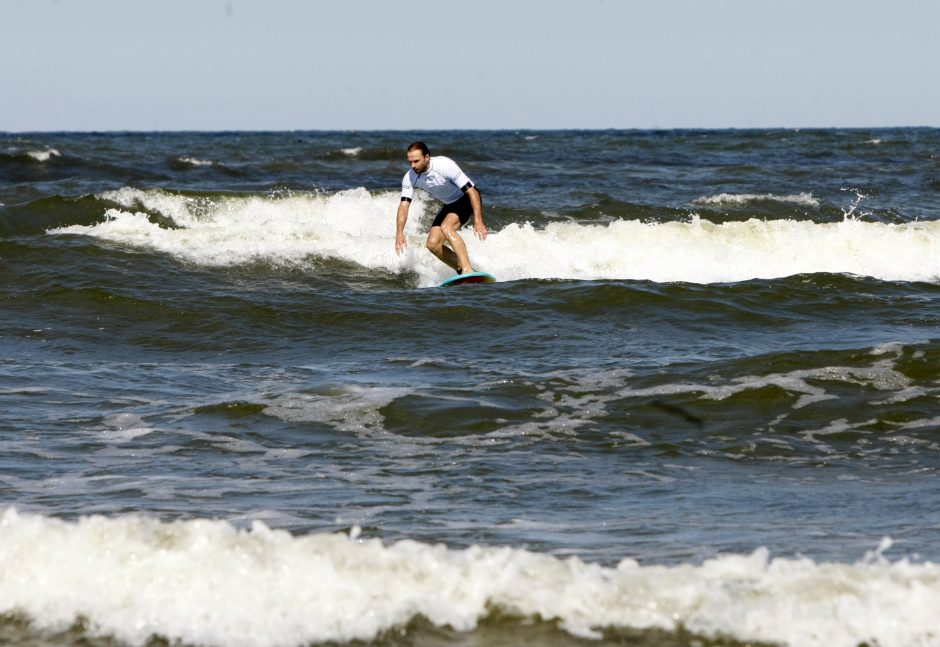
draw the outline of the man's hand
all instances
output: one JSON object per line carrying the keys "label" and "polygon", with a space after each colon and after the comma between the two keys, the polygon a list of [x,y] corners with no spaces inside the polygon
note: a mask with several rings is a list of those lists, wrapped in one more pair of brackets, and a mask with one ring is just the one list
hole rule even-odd
{"label": "man's hand", "polygon": [[472,207],[473,219],[474,222],[473,227],[475,235],[481,240],[485,240],[487,235],[487,229],[483,221],[483,209],[482,200],[479,192],[476,188],[471,186],[465,193],[469,198]]}
{"label": "man's hand", "polygon": [[396,242],[395,244],[396,252],[399,256],[407,246],[407,240],[402,232],[398,232],[396,235]]}

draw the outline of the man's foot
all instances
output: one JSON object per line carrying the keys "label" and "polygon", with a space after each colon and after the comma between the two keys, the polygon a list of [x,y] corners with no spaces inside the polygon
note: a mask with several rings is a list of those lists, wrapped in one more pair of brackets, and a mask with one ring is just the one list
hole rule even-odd
{"label": "man's foot", "polygon": [[458,268],[457,271],[458,275],[461,275],[465,273],[473,273],[474,269],[471,267],[467,268],[462,268],[464,269]]}

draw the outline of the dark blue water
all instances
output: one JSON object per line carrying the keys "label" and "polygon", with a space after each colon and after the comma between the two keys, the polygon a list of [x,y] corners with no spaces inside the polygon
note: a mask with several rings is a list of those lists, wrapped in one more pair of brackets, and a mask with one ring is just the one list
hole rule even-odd
{"label": "dark blue water", "polygon": [[[0,448],[0,495],[7,511],[0,533],[0,624],[13,642],[115,640],[136,644],[155,636],[190,644],[300,644],[356,638],[381,644],[567,644],[595,632],[611,644],[733,644],[732,640],[798,645],[933,644],[937,617],[912,601],[940,599],[935,563],[940,557],[940,435],[940,258],[940,131],[898,130],[11,134],[0,136]],[[436,204],[419,196],[408,223],[409,251],[394,254],[395,214],[407,143],[419,137],[460,164],[482,190],[489,236],[485,242],[464,231],[474,265],[497,276],[497,284],[441,289],[434,286],[452,272],[422,247]],[[187,601],[198,619],[168,603],[203,589],[267,592],[264,601],[247,602],[232,592]],[[292,582],[271,575],[315,569],[329,557],[334,570]],[[80,576],[76,560],[94,565],[113,586],[99,587]],[[387,590],[368,577],[393,563]],[[467,591],[482,591],[479,608],[462,606]],[[446,570],[466,560],[461,576]]]}

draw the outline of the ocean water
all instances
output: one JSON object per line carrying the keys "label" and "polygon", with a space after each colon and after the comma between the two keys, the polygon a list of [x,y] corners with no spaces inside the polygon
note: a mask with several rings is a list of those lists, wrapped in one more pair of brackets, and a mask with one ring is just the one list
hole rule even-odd
{"label": "ocean water", "polygon": [[[940,131],[931,129],[882,130],[160,133],[0,134],[0,643],[25,645],[123,645],[666,646],[750,645],[898,647],[940,645]],[[483,241],[464,231],[474,265],[497,276],[496,284],[436,288],[451,272],[422,247],[436,204],[421,193],[410,211],[407,253],[394,251],[395,214],[407,143],[419,138],[457,161],[481,188],[490,235]]]}

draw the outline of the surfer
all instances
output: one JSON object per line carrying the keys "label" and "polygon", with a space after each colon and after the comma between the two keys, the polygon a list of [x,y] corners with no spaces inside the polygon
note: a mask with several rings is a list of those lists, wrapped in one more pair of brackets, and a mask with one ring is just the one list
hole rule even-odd
{"label": "surfer", "polygon": [[474,184],[452,159],[442,156],[432,156],[427,146],[421,141],[410,144],[407,150],[407,158],[411,168],[404,176],[402,183],[402,194],[397,213],[396,252],[400,255],[407,245],[404,230],[415,188],[421,188],[444,204],[432,223],[426,244],[429,251],[460,274],[474,272],[465,244],[457,231],[472,218],[474,232],[483,241],[488,234],[483,219],[482,199]]}

